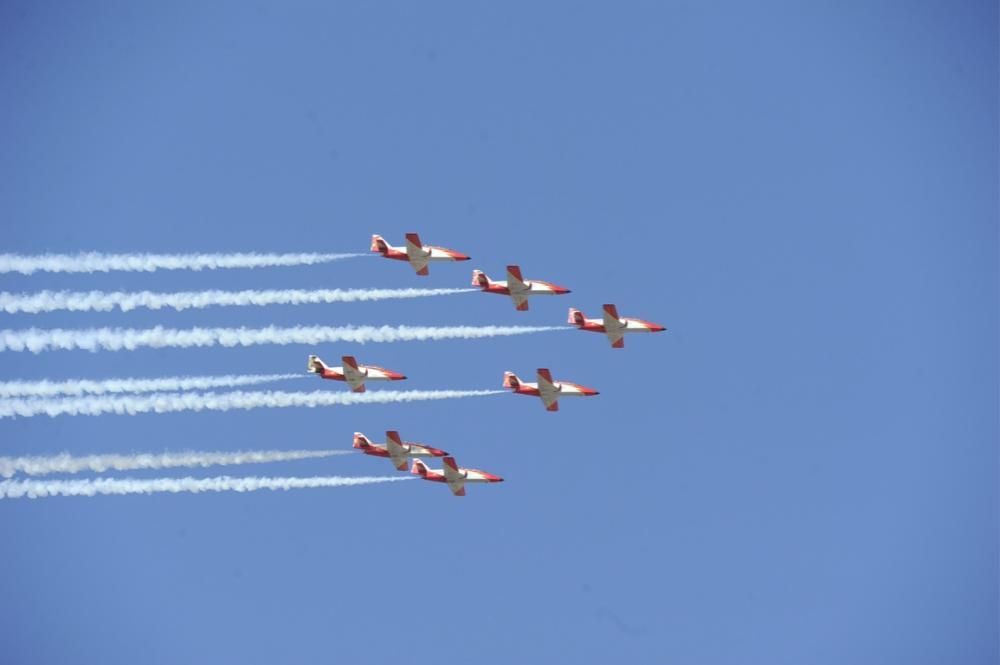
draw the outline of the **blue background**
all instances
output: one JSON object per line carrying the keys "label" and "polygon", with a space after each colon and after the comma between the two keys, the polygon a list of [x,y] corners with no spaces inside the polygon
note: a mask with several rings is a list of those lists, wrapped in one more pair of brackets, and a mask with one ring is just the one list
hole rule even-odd
{"label": "blue background", "polygon": [[[559,324],[573,305],[596,317],[603,301],[671,328],[659,336],[629,337],[622,352],[592,333],[559,332],[505,339],[316,348],[325,358],[347,353],[409,374],[408,388],[492,388],[507,368],[529,376],[536,366],[602,391],[549,414],[536,401],[510,395],[420,404],[220,413],[19,419],[0,422],[3,454],[348,447],[356,429],[379,441],[385,428],[454,452],[461,463],[505,475],[505,484],[472,487],[464,500],[427,483],[271,493],[0,501],[0,661],[12,663],[536,662],[747,663],[994,663],[998,657],[997,432],[997,6],[991,2],[703,3],[287,3],[18,3],[0,4],[0,212],[3,252],[367,251],[371,232],[398,243],[406,230],[474,257],[418,279],[406,265],[366,257],[317,267],[191,273],[14,276],[0,277],[3,290],[465,286],[474,267],[500,278],[507,262],[574,290],[568,297],[535,300],[524,315],[503,298],[475,293],[409,302],[151,312],[5,316],[0,327],[319,324]],[[300,371],[312,347],[0,354],[0,373],[7,378],[85,378]],[[235,475],[380,475],[392,471],[385,461],[361,456],[232,470]]]}

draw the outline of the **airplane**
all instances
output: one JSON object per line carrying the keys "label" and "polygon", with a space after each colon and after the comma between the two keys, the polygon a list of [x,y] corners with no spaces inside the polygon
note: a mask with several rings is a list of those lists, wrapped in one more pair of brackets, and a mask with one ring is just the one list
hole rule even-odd
{"label": "airplane", "polygon": [[310,373],[318,374],[321,378],[346,382],[353,392],[362,393],[366,391],[365,381],[394,381],[407,379],[405,375],[380,367],[369,365],[359,365],[353,356],[342,356],[343,367],[328,367],[317,355],[309,355],[307,368]]}
{"label": "airplane", "polygon": [[581,330],[604,333],[606,334],[613,348],[624,348],[624,333],[636,333],[659,332],[666,330],[664,326],[635,318],[619,317],[615,304],[604,304],[603,309],[603,319],[587,319],[582,312],[570,307],[568,322],[576,326]]}
{"label": "airplane", "polygon": [[354,432],[353,447],[360,450],[365,454],[381,457],[388,457],[398,470],[406,470],[409,457],[443,457],[449,454],[445,451],[413,442],[403,442],[397,431],[386,431],[386,443],[382,445],[373,443],[362,433]]}
{"label": "airplane", "polygon": [[535,295],[561,295],[570,293],[569,289],[547,282],[539,280],[523,280],[519,266],[511,265],[507,267],[507,280],[494,282],[486,274],[479,270],[473,270],[472,285],[480,287],[484,292],[505,295],[510,295],[517,311],[525,311],[529,310],[528,297]]}
{"label": "airplane", "polygon": [[559,397],[588,396],[599,395],[598,391],[578,384],[566,382],[557,382],[553,380],[549,369],[539,368],[537,372],[538,383],[523,383],[513,372],[505,371],[503,387],[511,389],[513,393],[537,396],[541,398],[547,411],[559,411],[558,401]]}
{"label": "airplane", "polygon": [[429,468],[422,460],[415,459],[410,472],[416,474],[429,481],[447,483],[455,496],[465,496],[465,483],[484,483],[503,482],[503,478],[480,470],[461,468],[457,466],[454,457],[447,456],[443,457],[443,468],[441,472]]}
{"label": "airplane", "polygon": [[414,269],[418,275],[425,276],[429,274],[428,263],[432,262],[455,261],[469,261],[470,257],[454,250],[433,246],[424,246],[417,233],[406,233],[406,247],[395,247],[389,244],[379,235],[372,235],[371,251],[378,252],[385,258],[396,260],[408,261]]}

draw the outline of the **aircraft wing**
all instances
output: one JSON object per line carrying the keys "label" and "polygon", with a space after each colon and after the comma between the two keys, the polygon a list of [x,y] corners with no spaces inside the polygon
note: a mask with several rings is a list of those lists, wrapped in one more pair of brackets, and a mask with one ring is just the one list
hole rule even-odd
{"label": "aircraft wing", "polygon": [[407,449],[403,444],[397,431],[386,431],[386,445],[390,458],[398,470],[405,470],[408,460]]}
{"label": "aircraft wing", "polygon": [[418,234],[414,233],[406,233],[406,251],[408,260],[418,275],[428,275],[428,270],[427,266],[431,252],[424,248]]}
{"label": "aircraft wing", "polygon": [[519,266],[515,265],[509,265],[507,268],[507,282],[508,288],[512,291],[526,290],[527,286],[522,277]]}
{"label": "aircraft wing", "polygon": [[446,481],[455,496],[465,496],[465,477],[459,469],[454,458],[450,456],[443,458],[443,468]]}
{"label": "aircraft wing", "polygon": [[547,411],[559,411],[558,397],[559,397],[557,393],[553,393],[541,392],[540,395]]}
{"label": "aircraft wing", "polygon": [[344,356],[342,358],[345,381],[351,388],[353,392],[365,392],[365,387],[364,383],[366,375],[361,369],[353,356]]}
{"label": "aircraft wing", "polygon": [[408,254],[414,253],[417,254],[425,254],[424,249],[421,241],[417,233],[408,233],[405,235],[406,241],[406,249]]}
{"label": "aircraft wing", "polygon": [[529,308],[527,295],[512,292],[511,297],[514,303],[515,307],[517,311],[527,311]]}
{"label": "aircraft wing", "polygon": [[603,308],[603,324],[608,338],[613,348],[623,348],[624,344],[623,336],[627,323],[623,322],[619,316],[615,304],[605,304]]}
{"label": "aircraft wing", "polygon": [[603,308],[603,322],[607,330],[617,329],[624,327],[622,322],[618,314],[616,306],[612,304],[605,304]]}
{"label": "aircraft wing", "polygon": [[550,371],[544,368],[539,368],[537,372],[538,386],[539,394],[547,410],[552,411],[558,411],[558,401],[560,389],[553,381]]}

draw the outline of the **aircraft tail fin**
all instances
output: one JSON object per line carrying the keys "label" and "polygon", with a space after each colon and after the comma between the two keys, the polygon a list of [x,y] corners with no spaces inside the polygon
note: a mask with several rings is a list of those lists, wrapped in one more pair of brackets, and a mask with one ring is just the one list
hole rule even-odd
{"label": "aircraft tail fin", "polygon": [[390,245],[378,234],[372,236],[372,239],[370,251],[378,252],[384,255],[389,251]]}
{"label": "aircraft tail fin", "polygon": [[367,437],[363,433],[359,432],[355,432],[353,440],[353,448],[360,449],[364,449],[370,447],[371,443]]}
{"label": "aircraft tail fin", "polygon": [[316,355],[309,355],[308,359],[307,368],[308,372],[313,373],[322,373],[326,368],[325,363]]}
{"label": "aircraft tail fin", "polygon": [[578,326],[583,326],[585,322],[585,316],[580,310],[573,308],[569,308],[568,323],[574,325]]}
{"label": "aircraft tail fin", "polygon": [[504,376],[503,387],[508,388],[513,390],[517,390],[520,386],[520,381],[516,374],[510,371],[505,371]]}
{"label": "aircraft tail fin", "polygon": [[425,477],[428,472],[428,467],[422,460],[418,459],[414,459],[411,469],[411,473]]}
{"label": "aircraft tail fin", "polygon": [[472,277],[472,286],[483,288],[487,288],[491,282],[490,278],[483,272],[479,270],[474,270]]}

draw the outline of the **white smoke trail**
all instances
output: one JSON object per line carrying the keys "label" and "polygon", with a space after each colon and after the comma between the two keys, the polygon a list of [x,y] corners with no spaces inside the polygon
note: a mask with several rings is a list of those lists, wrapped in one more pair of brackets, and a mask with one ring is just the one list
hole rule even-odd
{"label": "white smoke trail", "polygon": [[84,273],[117,271],[150,272],[158,270],[208,270],[234,268],[253,268],[320,264],[367,254],[303,253],[267,254],[253,253],[198,254],[109,254],[90,252],[75,254],[54,254],[34,255],[0,254],[0,273],[15,272],[28,275],[38,272]]}
{"label": "white smoke trail", "polygon": [[222,476],[209,478],[195,478],[191,477],[147,479],[115,479],[109,478],[81,480],[10,480],[0,481],[0,499],[33,498],[60,496],[126,495],[131,494],[223,492],[227,491],[246,492],[261,490],[285,490],[311,488],[329,488],[395,482],[415,479],[415,476],[355,477],[237,477]]}
{"label": "white smoke trail", "polygon": [[9,313],[36,313],[62,310],[75,311],[110,311],[114,309],[129,311],[139,308],[157,310],[167,308],[178,310],[195,309],[217,306],[246,306],[289,305],[405,299],[450,295],[477,291],[469,288],[439,288],[435,289],[408,288],[404,289],[337,289],[303,290],[299,289],[226,291],[216,290],[192,292],[159,293],[147,291],[137,292],[89,292],[47,291],[25,294],[0,292],[0,310]]}
{"label": "white smoke trail", "polygon": [[35,381],[12,381],[0,383],[0,398],[23,397],[48,397],[64,395],[123,393],[165,392],[192,390],[206,390],[214,388],[231,388],[301,378],[306,378],[306,374],[276,374],[272,375],[241,375],[169,377],[147,379],[133,378],[97,380]]}
{"label": "white smoke trail", "polygon": [[413,390],[409,391],[375,391],[363,393],[321,391],[305,392],[286,392],[278,391],[211,393],[156,393],[148,395],[110,395],[47,399],[16,399],[0,400],[0,417],[31,417],[39,415],[54,417],[61,415],[98,415],[108,413],[133,415],[147,412],[164,413],[184,411],[226,411],[240,409],[339,406],[362,404],[376,404],[463,398],[503,394],[504,390]]}
{"label": "white smoke trail", "polygon": [[112,454],[73,456],[67,453],[51,456],[0,457],[0,475],[8,479],[18,473],[29,475],[44,475],[52,473],[78,473],[84,471],[102,473],[109,470],[122,471],[145,469],[159,469],[183,467],[191,468],[278,462],[325,458],[334,456],[354,454],[349,450],[294,450],[290,451],[189,452],[152,454],[142,453],[126,455]]}
{"label": "white smoke trail", "polygon": [[171,329],[158,326],[150,329],[97,328],[91,329],[54,329],[0,330],[0,351],[29,351],[38,353],[49,350],[132,350],[143,347],[161,348],[166,347],[249,346],[261,344],[314,344],[336,342],[362,343],[485,338],[572,329],[565,326],[455,326],[441,327],[419,326],[348,326],[344,327],[304,326],[285,328],[271,326],[259,329],[237,328],[209,328]]}

